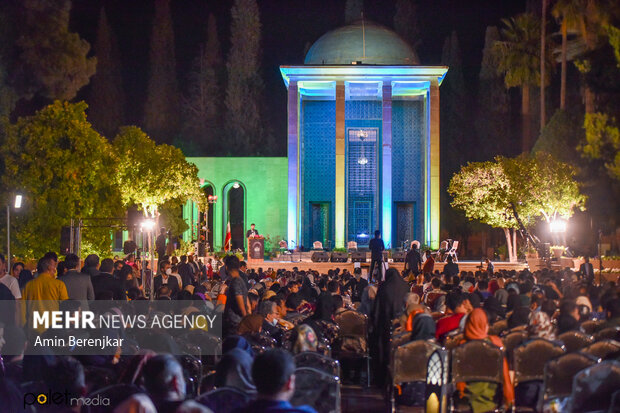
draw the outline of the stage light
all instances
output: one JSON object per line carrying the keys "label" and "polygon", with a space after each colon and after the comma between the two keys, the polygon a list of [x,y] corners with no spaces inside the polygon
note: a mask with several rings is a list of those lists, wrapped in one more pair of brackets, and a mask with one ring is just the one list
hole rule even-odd
{"label": "stage light", "polygon": [[361,233],[357,235],[359,236],[357,237],[362,238],[368,238],[369,235],[365,233]]}
{"label": "stage light", "polygon": [[362,157],[358,159],[357,163],[360,165],[364,165],[368,164],[368,159],[364,157]]}
{"label": "stage light", "polygon": [[233,185],[234,190],[235,189],[238,189],[240,186],[241,185],[237,182],[236,181]]}
{"label": "stage light", "polygon": [[141,228],[144,230],[150,231],[151,230],[154,228],[155,224],[154,220],[150,219],[145,219],[145,220],[141,222]]}
{"label": "stage light", "polygon": [[567,226],[567,222],[561,219],[557,219],[549,223],[549,229],[551,233],[562,233],[566,232]]}
{"label": "stage light", "polygon": [[22,203],[22,195],[16,195],[15,198],[15,202],[14,206],[17,210],[18,209],[21,207]]}

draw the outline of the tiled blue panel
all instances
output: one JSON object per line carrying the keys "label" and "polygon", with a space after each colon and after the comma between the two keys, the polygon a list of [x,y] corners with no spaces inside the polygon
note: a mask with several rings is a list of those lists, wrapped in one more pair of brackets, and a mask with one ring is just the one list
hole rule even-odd
{"label": "tiled blue panel", "polygon": [[423,141],[425,124],[424,119],[424,106],[422,101],[400,100],[393,100],[392,105],[392,176],[393,188],[392,193],[394,202],[415,202],[416,212],[415,236],[417,240],[423,241],[424,194],[423,189],[424,182]]}
{"label": "tiled blue panel", "polygon": [[381,101],[377,100],[370,101],[356,100],[347,100],[345,103],[345,120],[356,119],[382,119],[382,105]]}
{"label": "tiled blue panel", "polygon": [[302,180],[301,184],[302,232],[302,241],[305,248],[310,248],[314,240],[310,240],[310,202],[331,202],[329,211],[330,221],[329,239],[334,240],[335,171],[335,101],[314,101],[306,100],[302,103],[301,124],[301,174]]}

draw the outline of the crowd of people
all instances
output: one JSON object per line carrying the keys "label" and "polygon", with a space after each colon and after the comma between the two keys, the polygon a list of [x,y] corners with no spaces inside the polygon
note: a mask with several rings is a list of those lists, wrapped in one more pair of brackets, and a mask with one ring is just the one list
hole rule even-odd
{"label": "crowd of people", "polygon": [[[111,398],[114,405],[103,411],[126,412],[198,412],[216,409],[204,396],[213,388],[232,387],[249,396],[247,406],[237,406],[240,412],[313,412],[313,406],[292,406],[290,401],[295,392],[295,353],[316,352],[336,358],[343,346],[349,351],[369,352],[371,361],[369,373],[353,364],[343,365],[342,380],[371,381],[382,389],[389,384],[393,336],[405,334],[407,341],[426,340],[445,345],[459,345],[472,340],[485,340],[502,347],[502,335],[523,329],[529,336],[554,341],[564,332],[580,329],[585,320],[601,319],[597,328],[620,327],[620,289],[612,281],[597,285],[572,271],[495,271],[491,263],[475,272],[459,271],[457,264],[450,261],[440,272],[419,256],[408,257],[408,265],[402,273],[392,267],[375,283],[357,267],[353,273],[336,268],[323,272],[298,270],[249,269],[235,254],[225,257],[223,265],[210,260],[204,264],[192,256],[160,258],[153,281],[154,300],[185,302],[184,312],[212,311],[223,317],[219,356],[201,360],[215,371],[195,378],[187,361],[178,355],[186,337],[173,331],[156,331],[144,341],[127,329],[114,333],[127,339],[113,356],[33,354],[20,303],[59,299],[63,309],[82,309],[91,301],[117,300],[128,303],[146,300],[142,268],[132,255],[116,260],[89,255],[80,269],[80,259],[71,253],[62,259],[50,252],[39,260],[34,274],[18,261],[8,270],[3,256],[0,262],[0,300],[15,301],[15,313],[1,314],[0,351],[2,357],[0,389],[1,411],[80,411],[81,406],[29,403],[26,395],[37,391],[66,392],[79,398],[95,394],[107,385],[125,385]],[[540,384],[514,389],[508,363],[504,363],[502,389],[492,383],[455,383],[454,399],[480,413],[496,408],[496,395],[501,393],[504,407],[536,403],[540,397]],[[366,343],[346,340],[340,334],[338,316],[348,310],[367,316],[369,331]],[[423,406],[424,392],[410,391],[420,384],[400,386],[399,403]],[[490,327],[505,319],[504,334],[489,334]]]}

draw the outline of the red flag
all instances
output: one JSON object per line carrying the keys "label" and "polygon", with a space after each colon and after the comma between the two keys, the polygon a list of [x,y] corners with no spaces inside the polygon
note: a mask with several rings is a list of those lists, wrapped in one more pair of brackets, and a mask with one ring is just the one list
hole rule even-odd
{"label": "red flag", "polygon": [[225,240],[224,250],[226,251],[230,251],[231,249],[231,233],[230,222],[228,222],[227,225],[227,230]]}

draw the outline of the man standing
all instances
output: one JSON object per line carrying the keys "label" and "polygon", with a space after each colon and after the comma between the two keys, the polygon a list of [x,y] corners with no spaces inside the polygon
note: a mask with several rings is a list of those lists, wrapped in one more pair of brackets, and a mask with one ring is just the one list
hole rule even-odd
{"label": "man standing", "polygon": [[246,233],[246,238],[250,238],[252,236],[258,236],[259,234],[259,232],[255,229],[255,225],[256,224],[252,223],[249,230]]}
{"label": "man standing", "polygon": [[79,258],[74,254],[68,254],[65,258],[65,266],[68,271],[62,276],[57,278],[65,284],[68,295],[70,299],[80,300],[82,309],[87,310],[88,306],[87,300],[94,300],[95,296],[91,278],[88,274],[82,273],[77,270],[79,263]]}
{"label": "man standing", "polygon": [[380,230],[376,230],[374,238],[369,242],[369,248],[371,251],[371,263],[370,268],[369,279],[372,281],[374,275],[374,271],[375,265],[377,268],[377,280],[382,280],[382,270],[383,252],[385,248],[383,240],[381,238],[381,234]]}
{"label": "man standing", "polygon": [[594,273],[593,266],[589,261],[589,257],[585,255],[585,262],[580,265],[579,272],[580,276],[587,281],[588,285],[592,285],[594,280]]}
{"label": "man standing", "polygon": [[0,283],[4,284],[11,292],[15,300],[21,299],[21,294],[18,279],[11,274],[6,267],[7,263],[4,256],[0,253]]}
{"label": "man standing", "polygon": [[225,328],[224,335],[235,333],[241,319],[250,313],[250,306],[248,300],[248,290],[243,280],[240,276],[239,271],[240,263],[238,258],[234,255],[229,257],[226,262],[226,270],[229,277],[231,277],[228,284],[226,303],[224,313],[224,326]]}
{"label": "man standing", "polygon": [[459,275],[459,269],[458,264],[454,263],[453,260],[452,256],[448,256],[447,259],[447,263],[444,267],[443,272],[446,277],[446,279],[450,276],[450,280],[454,275]]}
{"label": "man standing", "polygon": [[[57,300],[66,300],[69,298],[66,286],[63,282],[55,278],[56,268],[56,263],[52,257],[44,257],[38,261],[37,267],[38,277],[28,282],[24,288],[22,297],[26,304],[22,308],[22,323],[26,325],[26,321],[33,315],[33,310],[42,311],[58,311],[58,305]],[[39,326],[40,333],[45,330],[43,327]]]}
{"label": "man standing", "polygon": [[421,263],[422,261],[420,253],[418,249],[418,244],[415,242],[413,242],[410,249],[407,253],[405,260],[405,268],[404,266],[405,274],[409,270],[416,276],[418,275],[421,269]]}
{"label": "man standing", "polygon": [[166,254],[166,229],[162,227],[160,230],[160,234],[157,238],[155,244],[159,260],[162,260],[163,258]]}
{"label": "man standing", "polygon": [[114,269],[114,260],[107,258],[102,261],[100,267],[100,273],[96,276],[92,278],[92,283],[96,299],[102,292],[107,291],[111,292],[114,300],[126,300],[126,294],[120,280],[116,279],[113,275]]}

